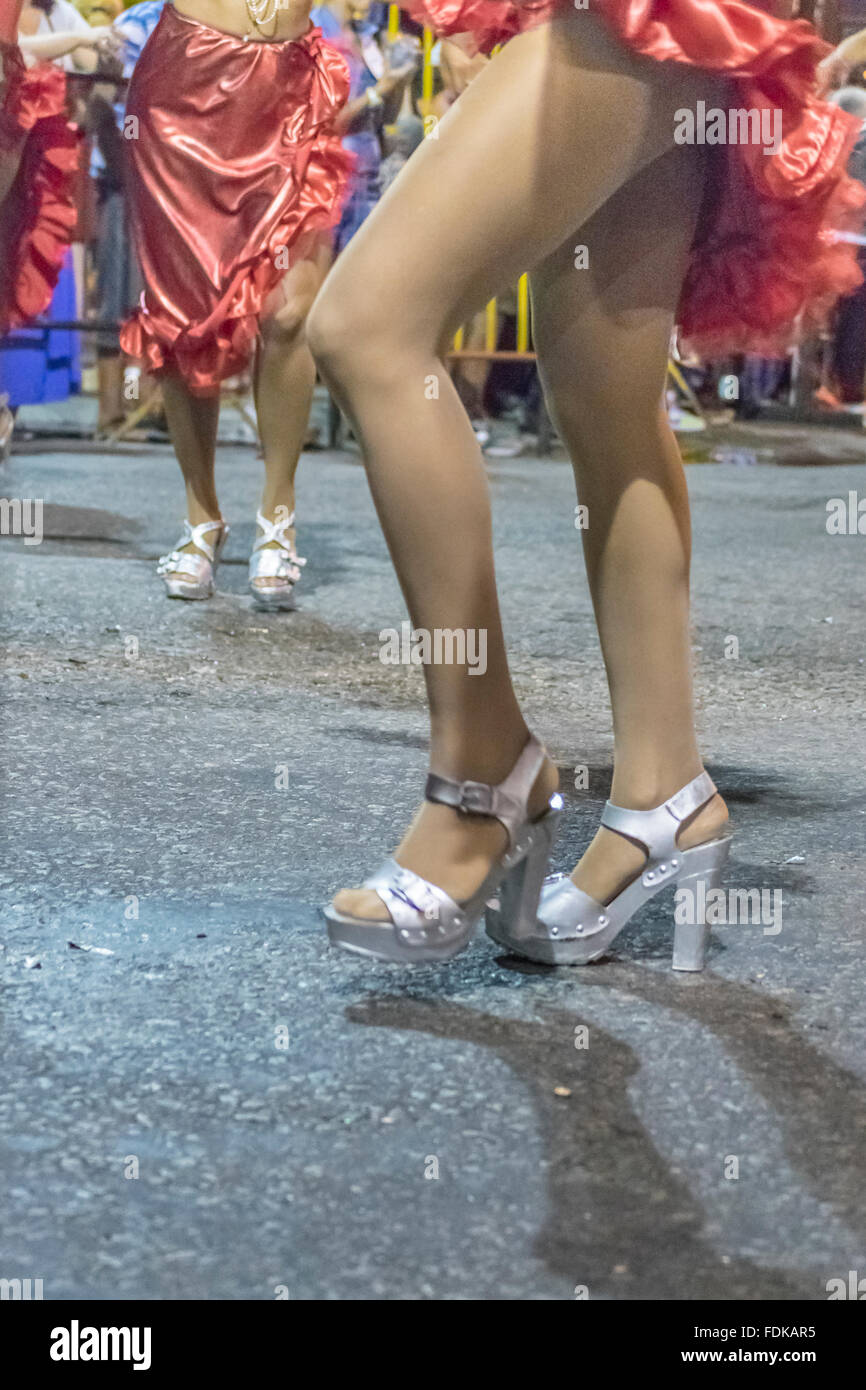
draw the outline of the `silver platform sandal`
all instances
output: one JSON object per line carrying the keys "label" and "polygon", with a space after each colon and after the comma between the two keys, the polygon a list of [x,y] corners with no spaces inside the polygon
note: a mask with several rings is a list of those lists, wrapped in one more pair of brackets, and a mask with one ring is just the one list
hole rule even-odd
{"label": "silver platform sandal", "polygon": [[643,871],[605,906],[575,886],[568,874],[556,874],[545,881],[536,917],[517,912],[507,898],[507,884],[497,906],[488,906],[485,929],[492,939],[513,953],[547,964],[586,964],[602,956],[633,915],[652,897],[673,882],[691,895],[681,899],[674,928],[673,969],[683,971],[702,971],[710,932],[704,906],[708,889],[717,887],[722,869],[728,857],[731,840],[729,833],[690,849],[679,849],[676,838],[682,823],[710,801],[717,789],[705,771],[659,807],[645,811],[628,810],[607,802],[600,823],[645,847],[648,856]]}
{"label": "silver platform sandal", "polygon": [[[295,517],[294,512],[284,521],[270,522],[258,511],[256,521],[262,533],[255,541],[249,563],[249,585],[258,607],[270,611],[290,610],[294,608],[294,587],[301,576],[301,567],[306,564],[306,559],[298,556],[286,532],[294,525]],[[271,584],[256,584],[254,580],[271,579]]]}
{"label": "silver platform sandal", "polygon": [[466,814],[498,818],[508,833],[508,849],[492,866],[483,883],[468,901],[458,904],[446,892],[390,859],[362,885],[375,891],[389,910],[391,921],[375,921],[340,913],[330,904],[324,911],[331,943],[350,951],[382,960],[413,964],[445,961],[466,947],[489,899],[503,882],[508,885],[509,899],[524,918],[534,921],[539,898],[562,807],[562,800],[558,793],[550,797],[547,809],[534,821],[527,819],[527,802],[546,753],[537,739],[532,735],[509,775],[497,786],[471,781],[458,782],[430,773],[425,786],[426,800],[450,806]]}
{"label": "silver platform sandal", "polygon": [[[157,573],[164,581],[168,597],[189,600],[203,600],[211,598],[215,591],[214,578],[230,529],[224,522],[208,521],[193,527],[186,518],[183,523],[184,532],[173,550],[158,560]],[[205,537],[215,531],[222,532],[213,545]],[[191,543],[196,547],[195,551],[185,551],[183,547]]]}

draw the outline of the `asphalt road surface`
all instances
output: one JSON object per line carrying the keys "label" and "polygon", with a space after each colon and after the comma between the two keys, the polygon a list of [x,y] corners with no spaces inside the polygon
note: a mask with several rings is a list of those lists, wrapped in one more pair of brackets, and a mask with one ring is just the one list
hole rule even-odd
{"label": "asphalt road surface", "polygon": [[[596,967],[554,970],[509,960],[482,934],[451,964],[414,971],[355,959],[329,949],[317,907],[339,886],[357,882],[394,846],[422,791],[426,724],[418,669],[381,663],[379,633],[406,617],[357,457],[319,452],[301,465],[299,549],[308,559],[294,616],[255,613],[244,587],[260,469],[252,449],[224,448],[218,468],[232,535],[214,601],[167,603],[153,561],[175,541],[182,500],[169,451],[16,454],[0,482],[7,497],[45,499],[43,543],[6,538],[0,547],[6,654],[2,673],[3,961],[0,1277],[43,1278],[45,1299],[534,1299],[767,1299],[826,1299],[827,1280],[866,1270],[866,1022],[864,1018],[864,535],[827,533],[827,501],[866,493],[863,438],[846,433],[838,452],[783,428],[761,435],[761,450],[687,470],[695,517],[694,638],[703,749],[738,829],[729,885],[780,892],[782,921],[719,926],[703,977],[670,971],[671,897],[657,898]],[[490,462],[503,607],[517,683],[530,719],[559,763],[568,811],[557,866],[571,866],[592,833],[609,786],[611,747],[608,705],[573,518],[571,471],[561,459]],[[589,768],[589,788],[574,789],[578,765]]]}

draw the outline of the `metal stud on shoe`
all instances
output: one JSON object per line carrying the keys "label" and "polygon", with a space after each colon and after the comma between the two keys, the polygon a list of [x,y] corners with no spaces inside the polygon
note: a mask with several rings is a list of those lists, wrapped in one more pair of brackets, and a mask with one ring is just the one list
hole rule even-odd
{"label": "metal stud on shoe", "polygon": [[526,805],[546,756],[538,740],[531,736],[508,777],[498,785],[456,781],[430,773],[425,790],[426,799],[450,806],[468,815],[483,815],[499,820],[509,836],[506,852],[495,860],[482,883],[468,901],[456,903],[445,891],[391,859],[362,886],[374,890],[388,909],[389,921],[366,919],[338,911],[332,904],[324,910],[331,942],[348,950],[378,959],[411,963],[448,960],[467,944],[488,900],[501,891],[503,901],[529,930],[535,920],[537,904],[563,802],[557,794],[551,797],[546,811],[530,822]]}
{"label": "metal stud on shoe", "polygon": [[[489,909],[487,914],[488,934],[518,954],[549,964],[586,964],[604,955],[616,936],[641,906],[673,882],[692,889],[696,901],[702,900],[694,885],[715,883],[729,852],[730,836],[724,834],[688,850],[680,850],[676,840],[684,822],[711,800],[717,790],[705,771],[663,804],[648,811],[634,811],[608,802],[602,816],[602,825],[645,847],[647,859],[641,874],[629,882],[609,904],[601,904],[577,887],[568,875],[554,875],[544,881],[535,928],[518,934],[510,930],[501,910]],[[701,970],[704,961],[709,928],[699,924],[694,928],[678,927],[673,963],[677,970]]]}

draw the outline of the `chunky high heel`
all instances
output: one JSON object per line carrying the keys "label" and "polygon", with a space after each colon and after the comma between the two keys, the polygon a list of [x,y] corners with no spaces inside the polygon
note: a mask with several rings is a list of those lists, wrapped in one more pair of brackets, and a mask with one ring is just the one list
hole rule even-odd
{"label": "chunky high heel", "polygon": [[533,821],[527,815],[527,802],[546,755],[541,743],[532,735],[508,777],[496,786],[470,781],[459,782],[430,773],[425,788],[425,800],[453,807],[464,814],[489,816],[499,820],[508,833],[508,849],[494,862],[481,885],[467,902],[457,903],[446,892],[390,859],[362,887],[375,890],[389,911],[390,921],[366,919],[339,912],[331,905],[324,909],[330,942],[349,951],[387,961],[424,963],[448,960],[466,946],[489,898],[501,887],[519,918],[534,921],[539,898],[563,803],[558,793],[550,797],[546,810]]}
{"label": "chunky high heel", "polygon": [[[203,600],[211,598],[215,591],[215,575],[229,532],[229,527],[222,521],[206,521],[194,527],[185,519],[183,523],[184,532],[173,550],[158,560],[157,573],[164,581],[168,597],[189,600]],[[213,545],[205,537],[215,531],[221,532]],[[184,550],[191,544],[195,546],[195,550]]]}
{"label": "chunky high heel", "polygon": [[[306,564],[305,558],[299,557],[286,532],[295,524],[294,512],[284,521],[270,522],[258,511],[256,520],[262,534],[255,541],[249,563],[249,585],[258,607],[270,611],[290,610],[294,608],[294,587],[301,576],[301,567]],[[269,578],[273,583],[260,584],[255,581]]]}
{"label": "chunky high heel", "polygon": [[703,772],[662,805],[647,811],[634,811],[607,803],[600,824],[645,847],[648,857],[642,871],[609,903],[603,906],[576,886],[566,874],[550,876],[543,886],[537,915],[531,922],[523,912],[515,913],[504,892],[498,903],[488,906],[485,929],[492,939],[515,954],[548,964],[586,964],[602,956],[622,929],[646,902],[673,882],[679,888],[676,912],[673,953],[673,969],[699,972],[704,966],[709,935],[706,906],[708,892],[717,886],[730,849],[731,835],[724,835],[690,849],[681,849],[676,842],[681,824],[710,801],[717,791],[707,772]]}

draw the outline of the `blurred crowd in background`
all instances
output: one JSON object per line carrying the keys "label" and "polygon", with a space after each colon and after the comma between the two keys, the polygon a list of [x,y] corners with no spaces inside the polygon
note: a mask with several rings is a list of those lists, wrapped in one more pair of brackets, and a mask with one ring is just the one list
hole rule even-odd
{"label": "blurred crowd in background", "polygon": [[[20,408],[62,402],[83,393],[96,403],[87,431],[103,440],[162,438],[165,432],[158,385],[120,354],[118,324],[137,303],[142,288],[130,241],[124,189],[127,175],[124,117],[125,86],[162,10],[165,0],[148,0],[125,7],[117,0],[26,0],[18,34],[26,56],[29,45],[66,71],[70,117],[86,136],[77,192],[77,226],[50,307],[38,322],[0,337],[0,406],[5,396],[5,431],[0,420],[0,445],[11,438],[11,422]],[[412,153],[486,60],[458,47],[444,51],[392,7],[363,0],[338,0],[313,9],[312,19],[349,60],[352,96],[342,113],[340,133],[355,159],[351,188],[334,240],[337,254],[353,236]],[[863,417],[866,388],[866,284],[839,304],[827,326],[783,358],[742,357],[709,366],[672,344],[669,409],[675,429],[700,431],[717,410],[752,419],[768,415]],[[552,438],[531,351],[522,351],[524,306],[517,286],[463,329],[451,368],[482,447],[492,456],[532,452]],[[826,70],[832,98],[862,121],[862,134],[851,156],[850,172],[866,185],[866,63],[837,63]],[[786,0],[789,8],[808,17],[833,45],[866,22],[858,1]],[[249,382],[226,382],[226,391],[242,403]],[[331,443],[346,436],[334,409],[329,431]]]}

